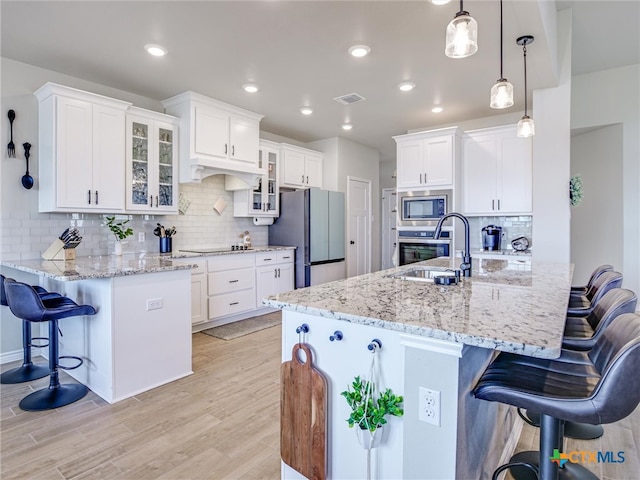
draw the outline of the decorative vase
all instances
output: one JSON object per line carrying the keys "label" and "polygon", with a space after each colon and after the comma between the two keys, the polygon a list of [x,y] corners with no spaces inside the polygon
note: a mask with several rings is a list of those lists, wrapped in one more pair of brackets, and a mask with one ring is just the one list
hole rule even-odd
{"label": "decorative vase", "polygon": [[121,256],[122,254],[122,244],[120,241],[116,241],[114,245],[114,254],[118,256]]}
{"label": "decorative vase", "polygon": [[357,428],[356,430],[358,439],[361,446],[365,449],[370,449],[378,447],[380,445],[383,433],[383,428],[384,427],[380,426],[373,432],[368,431],[370,430]]}

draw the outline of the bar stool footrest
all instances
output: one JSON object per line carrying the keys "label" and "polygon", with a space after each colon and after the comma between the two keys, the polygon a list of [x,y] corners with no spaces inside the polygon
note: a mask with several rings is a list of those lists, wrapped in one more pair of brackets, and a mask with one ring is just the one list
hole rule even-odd
{"label": "bar stool footrest", "polygon": [[76,356],[60,356],[59,355],[58,360],[67,359],[72,359],[77,361],[79,362],[75,365],[71,366],[65,366],[61,365],[58,363],[57,367],[63,370],[72,370],[77,368],[81,366],[84,362],[85,361],[81,358]]}
{"label": "bar stool footrest", "polygon": [[55,388],[45,388],[37,391],[25,397],[20,401],[19,406],[22,410],[29,411],[38,411],[54,409],[70,404],[82,398],[87,394],[89,390],[85,385],[79,384],[62,384]]}
{"label": "bar stool footrest", "polygon": [[14,384],[27,382],[49,376],[50,372],[48,366],[31,364],[29,365],[25,365],[7,371],[1,374],[0,379],[0,384]]}
{"label": "bar stool footrest", "polygon": [[[49,338],[47,337],[32,337],[29,346],[35,348],[45,348],[49,346]],[[33,342],[37,340],[38,341],[43,341],[47,342],[43,344],[34,344]]]}
{"label": "bar stool footrest", "polygon": [[[602,437],[604,433],[604,429],[602,425],[595,425],[570,421],[566,421],[564,427],[564,437],[580,440],[592,440]],[[540,427],[540,417],[539,413],[528,410],[524,414],[519,407],[517,410],[518,415],[528,424],[535,427]]]}
{"label": "bar stool footrest", "polygon": [[[599,478],[586,468],[578,463],[566,462],[562,468],[558,469],[558,480],[599,480]],[[524,463],[534,466],[539,469],[540,451],[525,451],[517,453],[511,457],[508,464],[517,463]],[[531,470],[527,468],[518,467],[514,467],[510,470],[512,477],[516,480],[537,480],[538,476]]]}

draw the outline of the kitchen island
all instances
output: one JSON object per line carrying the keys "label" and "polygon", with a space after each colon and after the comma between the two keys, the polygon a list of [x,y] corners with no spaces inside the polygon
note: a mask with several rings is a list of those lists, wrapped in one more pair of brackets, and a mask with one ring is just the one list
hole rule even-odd
{"label": "kitchen island", "polygon": [[[450,286],[401,279],[395,274],[423,265],[451,268],[458,267],[449,260],[437,259],[269,297],[265,304],[283,310],[283,361],[290,359],[293,345],[301,339],[312,347],[314,364],[328,378],[328,478],[362,478],[366,473],[366,452],[358,445],[355,433],[347,428],[348,406],[340,394],[356,375],[367,376],[372,356],[367,347],[374,338],[383,345],[378,354],[378,380],[381,388],[392,388],[395,393],[404,396],[404,417],[392,417],[383,435],[383,444],[372,453],[372,468],[377,478],[430,479],[467,479],[490,478],[492,471],[509,457],[517,442],[519,431],[513,409],[504,405],[476,400],[470,392],[497,350],[552,359],[559,356],[572,275],[572,266],[567,264],[537,264],[529,259],[509,258],[504,260],[474,259],[473,276]],[[440,393],[440,410],[437,425],[420,421],[421,387]],[[283,478],[300,478],[296,471],[283,464]],[[295,331],[305,323],[309,328],[308,333],[301,335]],[[342,332],[342,340],[336,341],[336,331]]]}

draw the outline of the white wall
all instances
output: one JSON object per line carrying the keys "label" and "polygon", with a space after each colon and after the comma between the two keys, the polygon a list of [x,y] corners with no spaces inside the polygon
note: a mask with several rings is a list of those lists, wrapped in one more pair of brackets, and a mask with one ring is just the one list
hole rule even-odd
{"label": "white wall", "polygon": [[622,152],[623,140],[622,124],[617,124],[572,136],[571,145],[571,176],[579,174],[582,179],[584,195],[581,204],[571,208],[571,262],[575,265],[573,283],[577,285],[585,285],[594,268],[602,264],[610,264],[621,270],[623,263],[624,228],[623,223],[623,191],[619,187],[623,182],[623,156]]}
{"label": "white wall", "polygon": [[623,219],[624,231],[623,236],[621,272],[624,276],[623,286],[640,294],[640,134],[640,64],[573,77],[572,89],[572,106],[571,125],[574,130],[616,124],[622,124],[622,175]]}

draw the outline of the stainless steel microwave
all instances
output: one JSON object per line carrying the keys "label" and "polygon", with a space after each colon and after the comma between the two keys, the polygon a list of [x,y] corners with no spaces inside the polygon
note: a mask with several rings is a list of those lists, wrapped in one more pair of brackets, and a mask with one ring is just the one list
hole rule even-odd
{"label": "stainless steel microwave", "polygon": [[406,192],[400,194],[400,198],[398,207],[399,211],[399,226],[435,226],[442,217],[448,213],[448,194],[439,192]]}

